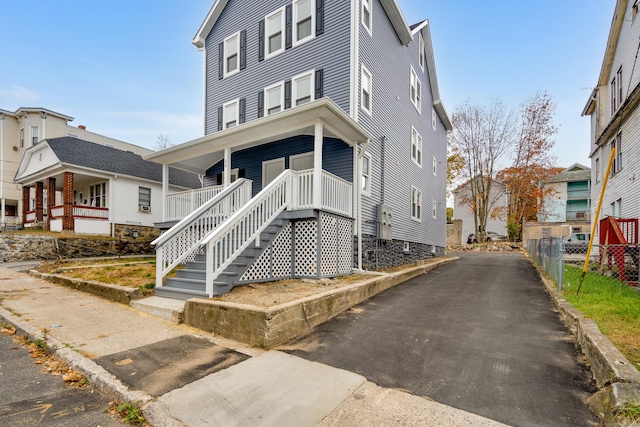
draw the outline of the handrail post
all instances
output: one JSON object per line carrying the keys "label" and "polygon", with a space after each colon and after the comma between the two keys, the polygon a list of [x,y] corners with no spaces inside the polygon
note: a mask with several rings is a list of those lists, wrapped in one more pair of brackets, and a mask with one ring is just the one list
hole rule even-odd
{"label": "handrail post", "polygon": [[213,280],[214,268],[213,266],[214,256],[211,243],[207,242],[205,249],[206,270],[205,277],[205,289],[207,294],[209,298],[213,298]]}

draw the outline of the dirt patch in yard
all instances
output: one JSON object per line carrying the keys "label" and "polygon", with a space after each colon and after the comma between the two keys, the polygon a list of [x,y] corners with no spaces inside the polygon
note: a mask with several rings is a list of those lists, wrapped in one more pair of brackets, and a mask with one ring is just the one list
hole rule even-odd
{"label": "dirt patch in yard", "polygon": [[[236,287],[229,292],[213,300],[264,307],[268,307],[293,301],[313,295],[377,277],[385,273],[393,273],[417,266],[413,263],[383,270],[379,273],[356,273],[329,279],[291,279],[269,282],[253,283]],[[74,263],[45,263],[38,270],[43,273],[62,275],[71,278],[95,281],[115,285],[144,288],[145,295],[151,294],[155,283],[155,260],[144,259],[126,260],[105,260],[100,263],[90,261]],[[448,257],[442,257],[423,260],[425,265],[439,261]],[[174,270],[171,276],[176,275]]]}

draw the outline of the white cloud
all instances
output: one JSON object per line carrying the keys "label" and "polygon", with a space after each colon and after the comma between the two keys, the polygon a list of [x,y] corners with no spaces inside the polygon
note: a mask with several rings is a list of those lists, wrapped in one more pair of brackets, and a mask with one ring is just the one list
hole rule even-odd
{"label": "white cloud", "polygon": [[28,103],[33,102],[39,99],[40,97],[38,93],[29,90],[23,87],[18,86],[14,86],[6,89],[0,89],[0,98],[3,98],[3,102],[8,102],[20,104],[18,107],[24,107],[28,105],[21,105],[24,103]]}

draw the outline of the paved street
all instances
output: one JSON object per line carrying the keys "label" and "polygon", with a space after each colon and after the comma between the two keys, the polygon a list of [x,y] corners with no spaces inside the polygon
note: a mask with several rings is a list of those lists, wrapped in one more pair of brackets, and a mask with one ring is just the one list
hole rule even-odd
{"label": "paved street", "polygon": [[0,425],[9,427],[26,426],[121,426],[122,424],[103,411],[108,408],[108,400],[89,388],[79,389],[65,385],[61,377],[42,372],[42,365],[36,365],[27,349],[14,342],[14,337],[0,334],[0,402]]}
{"label": "paved street", "polygon": [[317,328],[316,332],[286,347],[291,354],[354,372],[383,387],[399,389],[514,426],[582,426],[597,425],[585,402],[593,391],[589,369],[580,363],[581,357],[568,331],[562,323],[534,268],[522,254],[484,253],[458,253],[461,259],[386,291]]}

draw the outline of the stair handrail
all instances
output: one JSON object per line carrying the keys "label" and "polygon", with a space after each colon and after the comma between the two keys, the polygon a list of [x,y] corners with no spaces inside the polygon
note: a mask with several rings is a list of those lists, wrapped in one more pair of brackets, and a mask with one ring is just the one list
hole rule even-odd
{"label": "stair handrail", "polygon": [[171,227],[171,228],[150,243],[156,246],[156,248],[161,246],[167,241],[186,228],[190,224],[222,199],[228,196],[229,194],[234,192],[239,187],[247,184],[247,183],[251,184],[253,182],[245,178],[241,178],[235,181],[221,192],[205,203]]}
{"label": "stair handrail", "polygon": [[292,179],[296,175],[295,171],[287,169],[271,182],[261,191],[211,232],[199,244],[206,247],[205,255],[206,263],[206,292],[209,297],[213,297],[213,284],[215,280],[269,225],[275,218],[291,204],[292,193],[291,188]]}
{"label": "stair handrail", "polygon": [[151,243],[156,246],[156,288],[163,287],[162,280],[171,270],[191,257],[202,247],[201,242],[211,231],[224,222],[251,199],[251,193],[252,181],[241,177],[216,196],[208,201]]}

